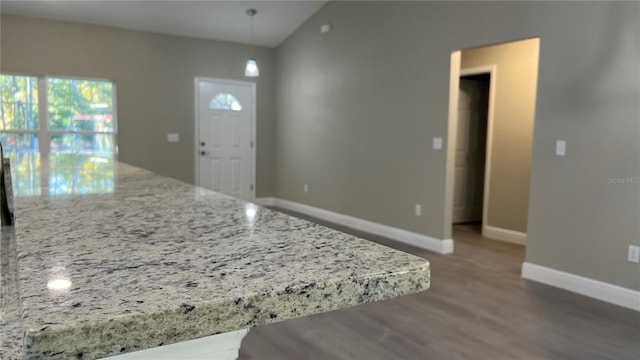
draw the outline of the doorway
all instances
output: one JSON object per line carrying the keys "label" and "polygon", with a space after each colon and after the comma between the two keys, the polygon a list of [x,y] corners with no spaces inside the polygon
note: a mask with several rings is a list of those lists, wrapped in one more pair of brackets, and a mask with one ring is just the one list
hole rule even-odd
{"label": "doorway", "polygon": [[[472,228],[487,238],[525,245],[527,237],[530,174],[537,85],[540,38],[522,40],[461,50],[452,53],[451,60],[445,196],[445,236],[451,236],[452,225],[460,223],[473,224]],[[486,121],[480,117],[486,114]]]}
{"label": "doorway", "polygon": [[485,179],[487,171],[485,171],[487,159],[487,141],[490,107],[490,89],[492,68],[482,69],[470,69],[462,72],[460,77],[458,107],[458,125],[455,152],[454,190],[452,224],[477,224],[484,223],[485,194],[488,190]]}
{"label": "doorway", "polygon": [[252,82],[203,78],[195,78],[196,119],[195,130],[196,185],[247,201],[253,201],[255,197],[255,137],[256,115],[255,108],[256,84]]}

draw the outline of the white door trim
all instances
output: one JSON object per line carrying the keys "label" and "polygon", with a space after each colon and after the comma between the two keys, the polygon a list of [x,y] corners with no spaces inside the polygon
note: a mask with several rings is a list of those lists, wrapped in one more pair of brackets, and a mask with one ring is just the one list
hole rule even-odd
{"label": "white door trim", "polygon": [[[488,223],[488,202],[490,190],[490,174],[492,154],[495,100],[496,85],[497,67],[496,65],[490,65],[484,66],[463,69],[460,70],[460,77],[474,75],[490,74],[490,82],[489,99],[487,123],[487,133],[485,157],[485,165],[483,197],[482,232],[483,237],[487,234],[487,229],[490,225]],[[457,126],[457,112],[456,114],[456,128]]]}
{"label": "white door trim", "polygon": [[459,81],[460,77],[473,75],[490,74],[490,78],[489,101],[487,123],[487,131],[486,152],[483,197],[482,232],[483,236],[487,233],[488,221],[488,207],[491,161],[493,137],[494,118],[497,70],[497,65],[491,65],[461,69],[461,52],[457,51],[452,54],[451,67],[451,74],[448,135],[446,183],[447,183],[445,202],[445,226],[451,227],[452,223],[455,153],[457,137],[458,121]]}
{"label": "white door trim", "polygon": [[461,51],[455,51],[451,54],[450,71],[450,80],[448,118],[448,125],[446,145],[446,157],[444,202],[443,227],[445,236],[451,237],[452,233],[454,181],[455,154],[456,148],[458,112],[459,102],[459,84],[461,60]]}
{"label": "white door trim", "polygon": [[199,82],[214,82],[225,85],[231,85],[250,86],[252,93],[252,106],[253,110],[251,116],[251,132],[251,140],[253,144],[251,155],[251,180],[253,185],[251,192],[251,202],[255,199],[256,190],[257,184],[256,185],[257,133],[257,99],[257,85],[255,82],[234,80],[215,78],[201,77],[195,77],[194,82],[194,94],[195,102],[194,113],[195,125],[194,134],[194,153],[195,175],[194,182],[196,186],[200,186],[199,179],[200,172],[199,165],[199,128],[200,118],[199,107]]}

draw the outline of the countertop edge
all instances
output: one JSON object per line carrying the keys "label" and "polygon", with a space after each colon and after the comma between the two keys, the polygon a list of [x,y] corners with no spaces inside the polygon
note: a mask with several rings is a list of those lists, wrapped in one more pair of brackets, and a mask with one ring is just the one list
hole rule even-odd
{"label": "countertop edge", "polygon": [[260,325],[264,325],[298,317],[336,310],[420,292],[428,289],[430,285],[429,263],[425,259],[425,266],[359,278],[355,277],[336,282],[319,284],[313,283],[237,298],[231,301],[197,304],[181,304],[181,308],[123,317],[65,328],[53,328],[49,331],[26,331],[25,351],[26,359],[42,358],[59,359],[77,358],[84,359],[93,359],[136,351]]}

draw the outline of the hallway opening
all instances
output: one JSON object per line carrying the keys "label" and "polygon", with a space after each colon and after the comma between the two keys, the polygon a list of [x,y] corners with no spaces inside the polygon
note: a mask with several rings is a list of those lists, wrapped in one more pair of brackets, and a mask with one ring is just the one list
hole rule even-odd
{"label": "hallway opening", "polygon": [[526,244],[529,200],[529,186],[538,72],[539,38],[523,40],[455,51],[451,59],[449,119],[445,213],[447,227],[463,223],[481,224],[482,237],[524,245]]}

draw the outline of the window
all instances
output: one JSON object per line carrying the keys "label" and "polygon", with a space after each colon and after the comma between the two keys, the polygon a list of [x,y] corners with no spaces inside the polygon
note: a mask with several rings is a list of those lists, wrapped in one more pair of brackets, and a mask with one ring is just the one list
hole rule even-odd
{"label": "window", "polygon": [[226,110],[237,111],[241,111],[242,107],[238,99],[233,95],[229,93],[218,93],[214,98],[209,105],[210,109]]}
{"label": "window", "polygon": [[51,153],[98,155],[105,157],[112,157],[114,150],[113,85],[110,81],[104,81],[73,79],[47,78],[47,111]]}
{"label": "window", "polygon": [[[14,191],[16,195],[36,195],[40,193],[40,184],[46,184],[50,194],[77,192],[107,192],[113,189],[113,158],[117,148],[115,141],[116,129],[115,108],[115,87],[112,81],[66,78],[21,76],[17,75],[0,74],[0,136],[6,157],[11,158],[14,178]],[[42,179],[38,177],[41,157],[49,158],[51,164],[56,164],[49,179]],[[101,173],[107,174],[105,178],[101,177]]]}

